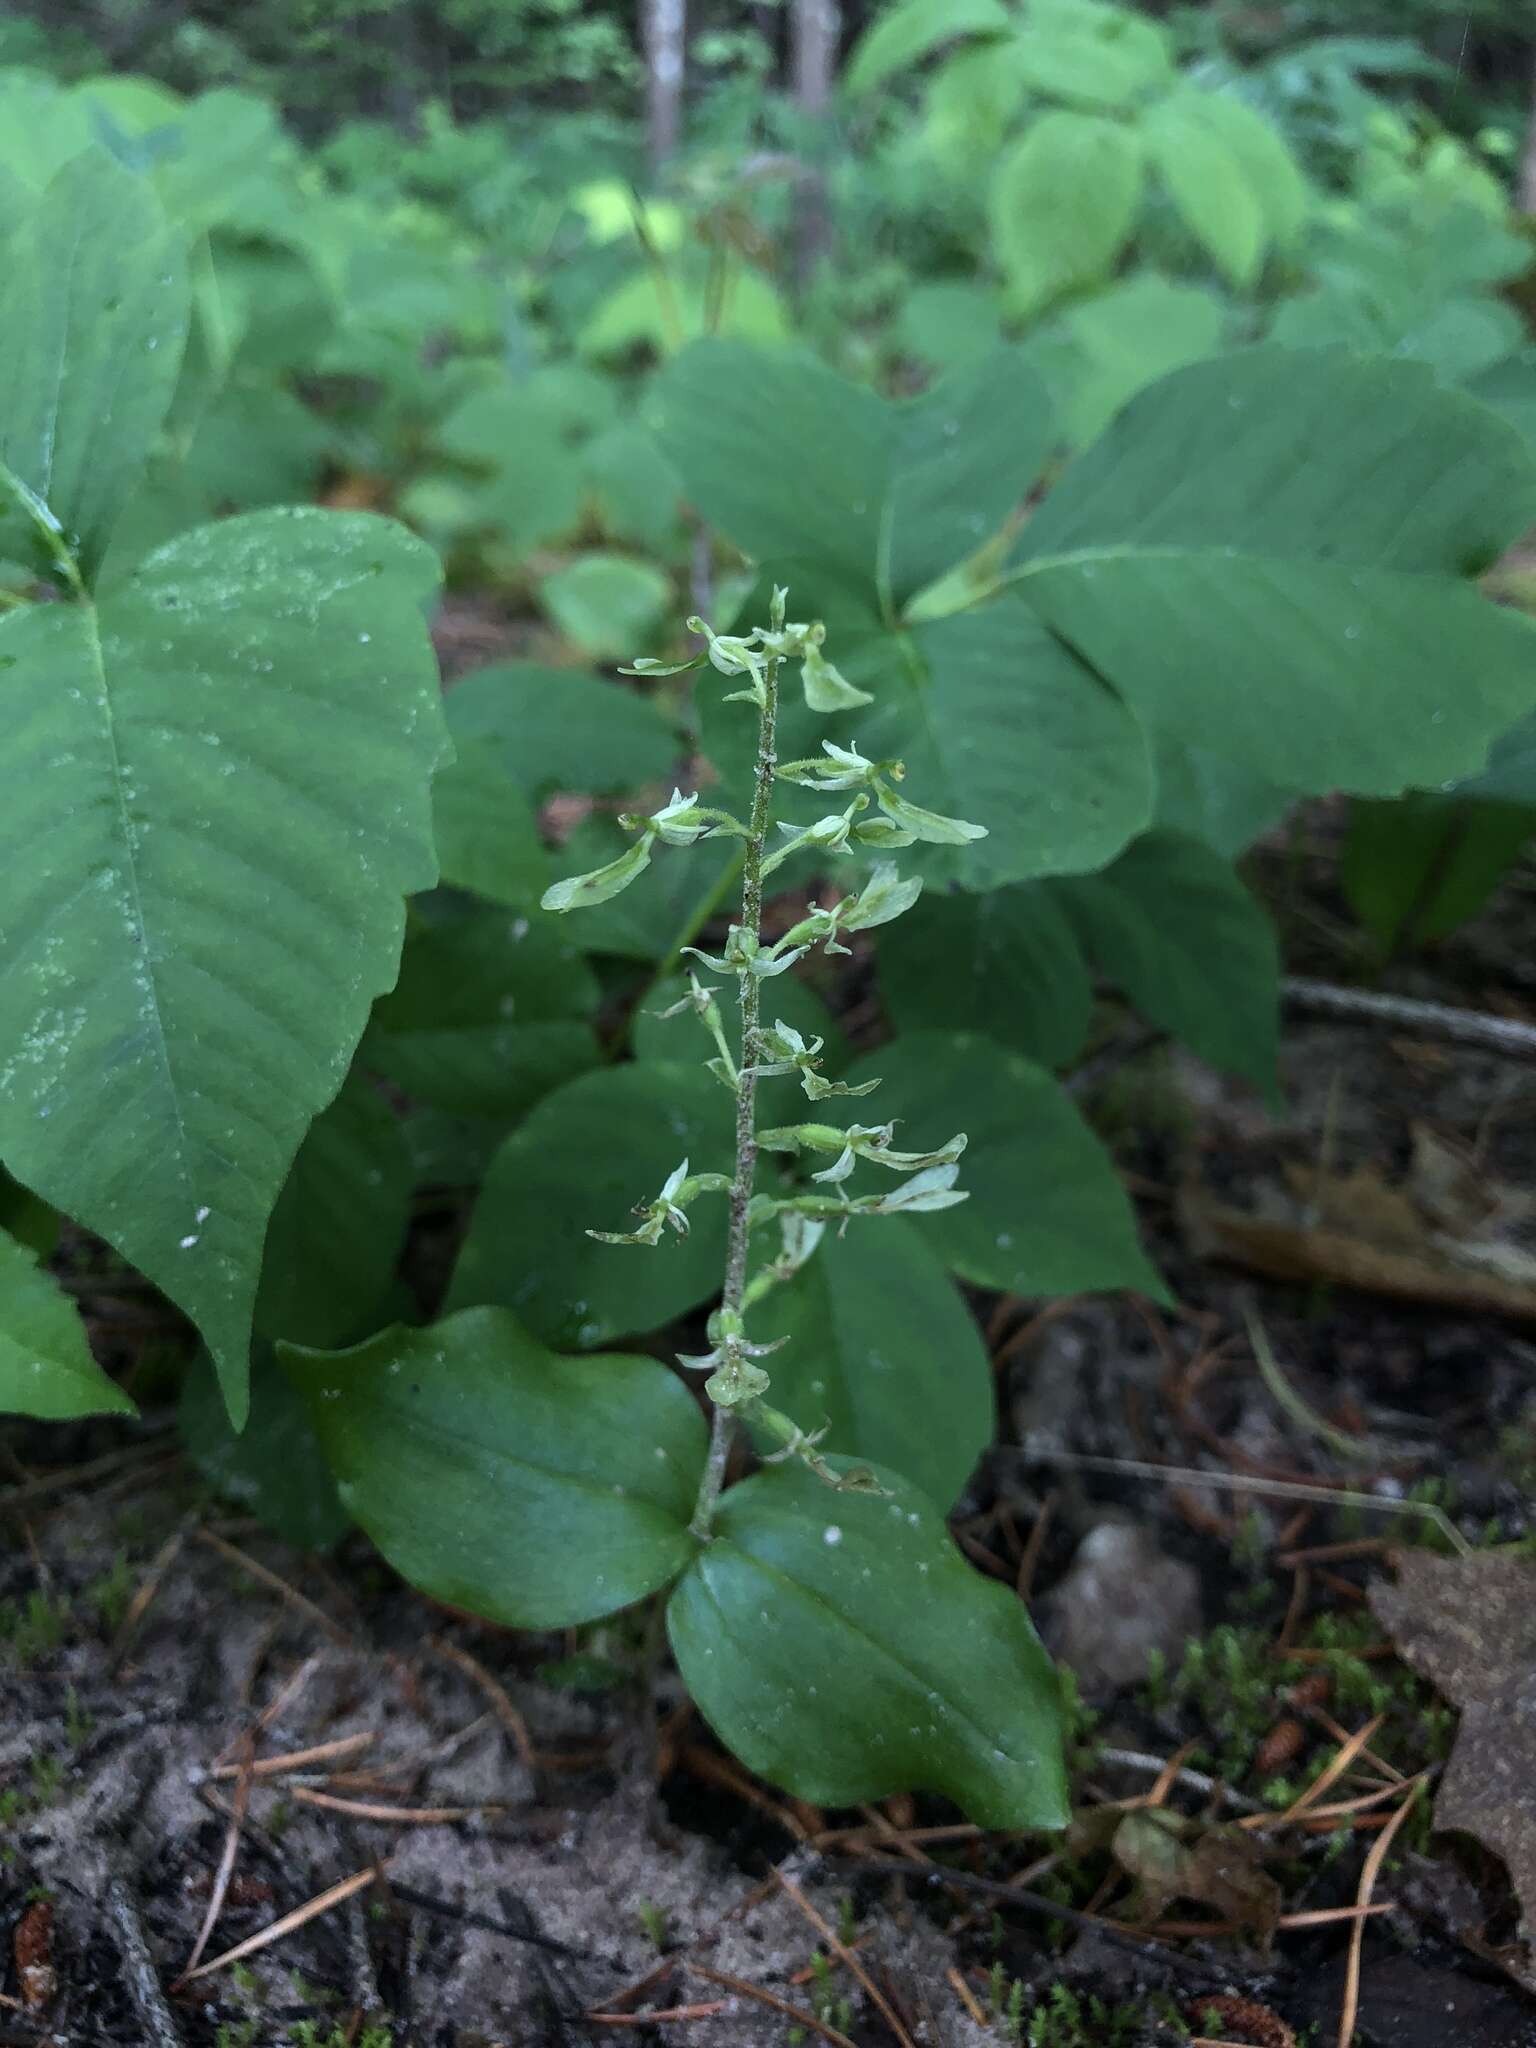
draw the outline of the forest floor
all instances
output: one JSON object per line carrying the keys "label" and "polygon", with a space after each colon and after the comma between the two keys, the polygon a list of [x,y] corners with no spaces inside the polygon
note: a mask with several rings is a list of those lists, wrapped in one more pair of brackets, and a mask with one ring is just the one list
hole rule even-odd
{"label": "forest floor", "polygon": [[[1125,1027],[1092,1062],[1078,1097],[1115,1148],[1177,1302],[977,1300],[997,1368],[999,1431],[954,1520],[976,1565],[1018,1587],[1079,1684],[1072,1757],[1078,1822],[1066,1841],[981,1835],[936,1801],[822,1814],[747,1780],[692,1712],[672,1678],[590,1690],[624,1641],[517,1636],[433,1607],[406,1590],[358,1537],[327,1558],[298,1556],[214,1500],[181,1460],[168,1421],[12,1430],[0,1446],[0,2043],[169,2048],[542,2048],[604,2040],[705,2048],[819,2040],[862,2048],[1136,2048],[1191,2038],[1266,2048],[1359,2041],[1373,2048],[1536,2048],[1536,1963],[1521,1942],[1521,1899],[1536,1922],[1536,1559],[1521,1542],[1536,1525],[1536,1067],[1426,1034],[1295,1014],[1286,1023],[1282,1110]],[[1514,879],[1473,926],[1384,985],[1488,1015],[1536,1018],[1529,880]],[[1330,885],[1327,808],[1258,864],[1297,969],[1344,982],[1353,972]]]}

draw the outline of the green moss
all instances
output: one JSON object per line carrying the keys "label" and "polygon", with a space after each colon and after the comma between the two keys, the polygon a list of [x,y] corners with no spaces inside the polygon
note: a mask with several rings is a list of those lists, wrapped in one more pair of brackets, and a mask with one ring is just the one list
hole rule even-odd
{"label": "green moss", "polygon": [[22,1601],[0,1601],[0,1643],[21,1668],[25,1669],[60,1647],[68,1631],[71,1613],[69,1601],[37,1589]]}
{"label": "green moss", "polygon": [[[1188,1646],[1181,1667],[1161,1695],[1191,1710],[1203,1726],[1204,1738],[1192,1761],[1235,1784],[1249,1781],[1260,1745],[1287,1710],[1287,1695],[1299,1682],[1323,1669],[1331,1679],[1329,1710],[1341,1721],[1357,1722],[1379,1714],[1387,1718],[1371,1747],[1386,1759],[1409,1773],[1448,1756],[1457,1721],[1425,1682],[1395,1658],[1381,1662],[1361,1654],[1381,1641],[1379,1627],[1366,1611],[1319,1614],[1307,1627],[1298,1646],[1312,1653],[1307,1658],[1275,1657],[1272,1632],[1266,1627],[1226,1624]],[[1278,1809],[1290,1804],[1327,1763],[1331,1747],[1323,1742],[1314,1761],[1256,1788],[1264,1803]]]}

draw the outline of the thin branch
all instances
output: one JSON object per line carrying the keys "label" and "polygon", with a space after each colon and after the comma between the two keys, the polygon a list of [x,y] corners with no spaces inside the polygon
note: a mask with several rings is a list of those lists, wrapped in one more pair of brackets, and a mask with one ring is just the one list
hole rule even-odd
{"label": "thin branch", "polygon": [[1536,1025],[1413,998],[1347,988],[1304,977],[1286,977],[1282,983],[1282,998],[1288,1009],[1354,1023],[1374,1023],[1435,1040],[1466,1045],[1515,1059],[1536,1060]]}

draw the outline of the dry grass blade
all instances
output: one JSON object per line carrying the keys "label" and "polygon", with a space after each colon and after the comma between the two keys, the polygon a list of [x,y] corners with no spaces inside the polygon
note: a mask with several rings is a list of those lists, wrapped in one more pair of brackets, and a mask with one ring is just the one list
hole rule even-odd
{"label": "dry grass blade", "polygon": [[956,1993],[971,2019],[978,2027],[985,2028],[989,2025],[986,2013],[957,1968],[951,1965],[946,1972],[946,1978]]}
{"label": "dry grass blade", "polygon": [[810,2011],[748,1981],[695,1962],[688,1962],[685,1967],[708,1981],[777,2012],[797,2026],[815,2033],[837,2048],[855,2048],[848,2037]]}
{"label": "dry grass blade", "polygon": [[780,1889],[819,1933],[825,1946],[847,1968],[885,2020],[902,2048],[916,2048],[911,2035],[891,2004],[872,1979],[857,1956],[838,1936],[822,1914],[816,1909],[797,1886],[781,1872],[776,1872]]}
{"label": "dry grass blade", "polygon": [[1415,1514],[1434,1525],[1460,1556],[1472,1556],[1474,1547],[1437,1504],[1405,1499],[1389,1499],[1354,1488],[1256,1476],[1238,1472],[1209,1470],[1105,1455],[1052,1450],[1040,1452],[1041,1461],[1071,1469],[1153,1479],[1169,1485],[1202,1487],[1353,1509],[1392,1516]]}
{"label": "dry grass blade", "polygon": [[1349,1923],[1399,1910],[1393,1901],[1327,1909],[1314,1909],[1283,1915],[1276,1924],[1278,1931],[1294,1931],[1339,1923]]}
{"label": "dry grass blade", "polygon": [[1238,1825],[1249,1828],[1280,1827],[1293,1823],[1304,1816],[1362,1753],[1384,1721],[1384,1715],[1378,1714],[1361,1729],[1344,1741],[1328,1765],[1288,1808],[1276,1815],[1245,1816]]}
{"label": "dry grass blade", "polygon": [[199,1539],[246,1573],[276,1592],[287,1602],[310,1618],[338,1643],[353,1648],[352,1639],[346,1630],[314,1602],[278,1574],[210,1529],[203,1528],[197,1532]]}
{"label": "dry grass blade", "polygon": [[724,1758],[700,1744],[685,1744],[679,1752],[679,1762],[695,1776],[706,1782],[723,1787],[769,1816],[798,1842],[809,1843],[814,1834],[791,1809],[778,1803]]}
{"label": "dry grass blade", "polygon": [[624,2027],[649,2027],[672,2022],[682,2022],[716,2017],[728,2010],[728,2001],[719,2000],[640,2013],[588,2012],[586,2018],[590,2023]]}
{"label": "dry grass blade", "polygon": [[109,1660],[114,1672],[121,1662],[147,1611],[157,1594],[168,1570],[183,1546],[188,1528],[183,1524],[168,1537],[154,1557],[113,1636],[109,1651]]}
{"label": "dry grass blade", "polygon": [[497,1718],[511,1740],[520,1760],[531,1774],[536,1774],[538,1760],[526,1722],[504,1687],[472,1654],[445,1638],[431,1636],[427,1641],[432,1650],[452,1663],[471,1679],[489,1702]]}
{"label": "dry grass blade", "polygon": [[337,1883],[210,1961],[184,1973],[181,1984],[210,1975],[268,1946],[340,1904],[374,1882],[387,1866],[387,1861],[373,1864]]}
{"label": "dry grass blade", "polygon": [[[1420,1777],[1412,1781],[1406,1796],[1370,1849],[1363,1866],[1356,1904],[1363,1908],[1372,1903],[1375,1884],[1392,1842],[1415,1803],[1425,1781]],[[1344,1999],[1338,2036],[1338,2048],[1349,2048],[1354,2040],[1359,2011],[1365,1920],[1363,1916],[1357,1919],[1351,1931]]]}
{"label": "dry grass blade", "polygon": [[[276,1775],[354,1755],[377,1740],[376,1731],[368,1730],[303,1749],[257,1759],[248,1767],[256,1779]],[[208,1776],[215,1780],[238,1776],[244,1766],[234,1764],[218,1764],[209,1771]]]}
{"label": "dry grass blade", "polygon": [[495,1806],[456,1806],[408,1808],[385,1803],[352,1800],[309,1787],[300,1786],[293,1789],[292,1796],[296,1802],[341,1813],[355,1819],[364,1819],[408,1825],[436,1825],[476,1818],[504,1810]]}
{"label": "dry grass blade", "polygon": [[232,1877],[242,1830],[248,1808],[253,1777],[254,1741],[248,1734],[244,1739],[244,1756],[235,1768],[237,1780],[228,1829],[211,1890],[208,1906],[186,1966],[177,1984],[184,1983],[197,1969],[221,1912]]}

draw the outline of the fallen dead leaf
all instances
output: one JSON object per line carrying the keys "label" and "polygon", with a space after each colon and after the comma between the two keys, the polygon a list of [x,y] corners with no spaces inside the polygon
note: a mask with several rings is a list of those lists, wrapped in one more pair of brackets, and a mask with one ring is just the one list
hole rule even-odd
{"label": "fallen dead leaf", "polygon": [[1528,1956],[1514,1974],[1536,1991],[1536,1560],[1509,1550],[1491,1550],[1451,1559],[1413,1550],[1401,1555],[1396,1582],[1379,1582],[1370,1588],[1370,1606],[1395,1640],[1401,1656],[1461,1711],[1461,1727],[1435,1799],[1436,1828],[1471,1834],[1505,1863],[1521,1906]]}
{"label": "fallen dead leaf", "polygon": [[1215,1203],[1200,1187],[1185,1187],[1180,1200],[1181,1215],[1193,1248],[1277,1278],[1305,1281],[1325,1280],[1367,1292],[1536,1323],[1536,1196],[1485,1174],[1468,1148],[1422,1125],[1414,1126],[1410,1174],[1397,1184],[1368,1162],[1341,1173],[1301,1161],[1284,1164],[1281,1181],[1259,1189],[1253,1212]]}
{"label": "fallen dead leaf", "polygon": [[1202,1825],[1166,1808],[1139,1808],[1123,1815],[1109,1845],[1118,1864],[1138,1882],[1140,1911],[1148,1921],[1158,1919],[1176,1899],[1212,1906],[1221,1919],[1249,1928],[1265,1939],[1273,1933],[1284,1905],[1280,1885],[1261,1867],[1259,1849],[1252,1837],[1232,1828]]}
{"label": "fallen dead leaf", "polygon": [[29,1906],[17,1924],[12,1941],[18,1981],[23,2005],[28,2012],[38,2012],[52,2001],[57,1989],[57,1979],[52,1960],[53,1905],[45,1900],[38,1900]]}

